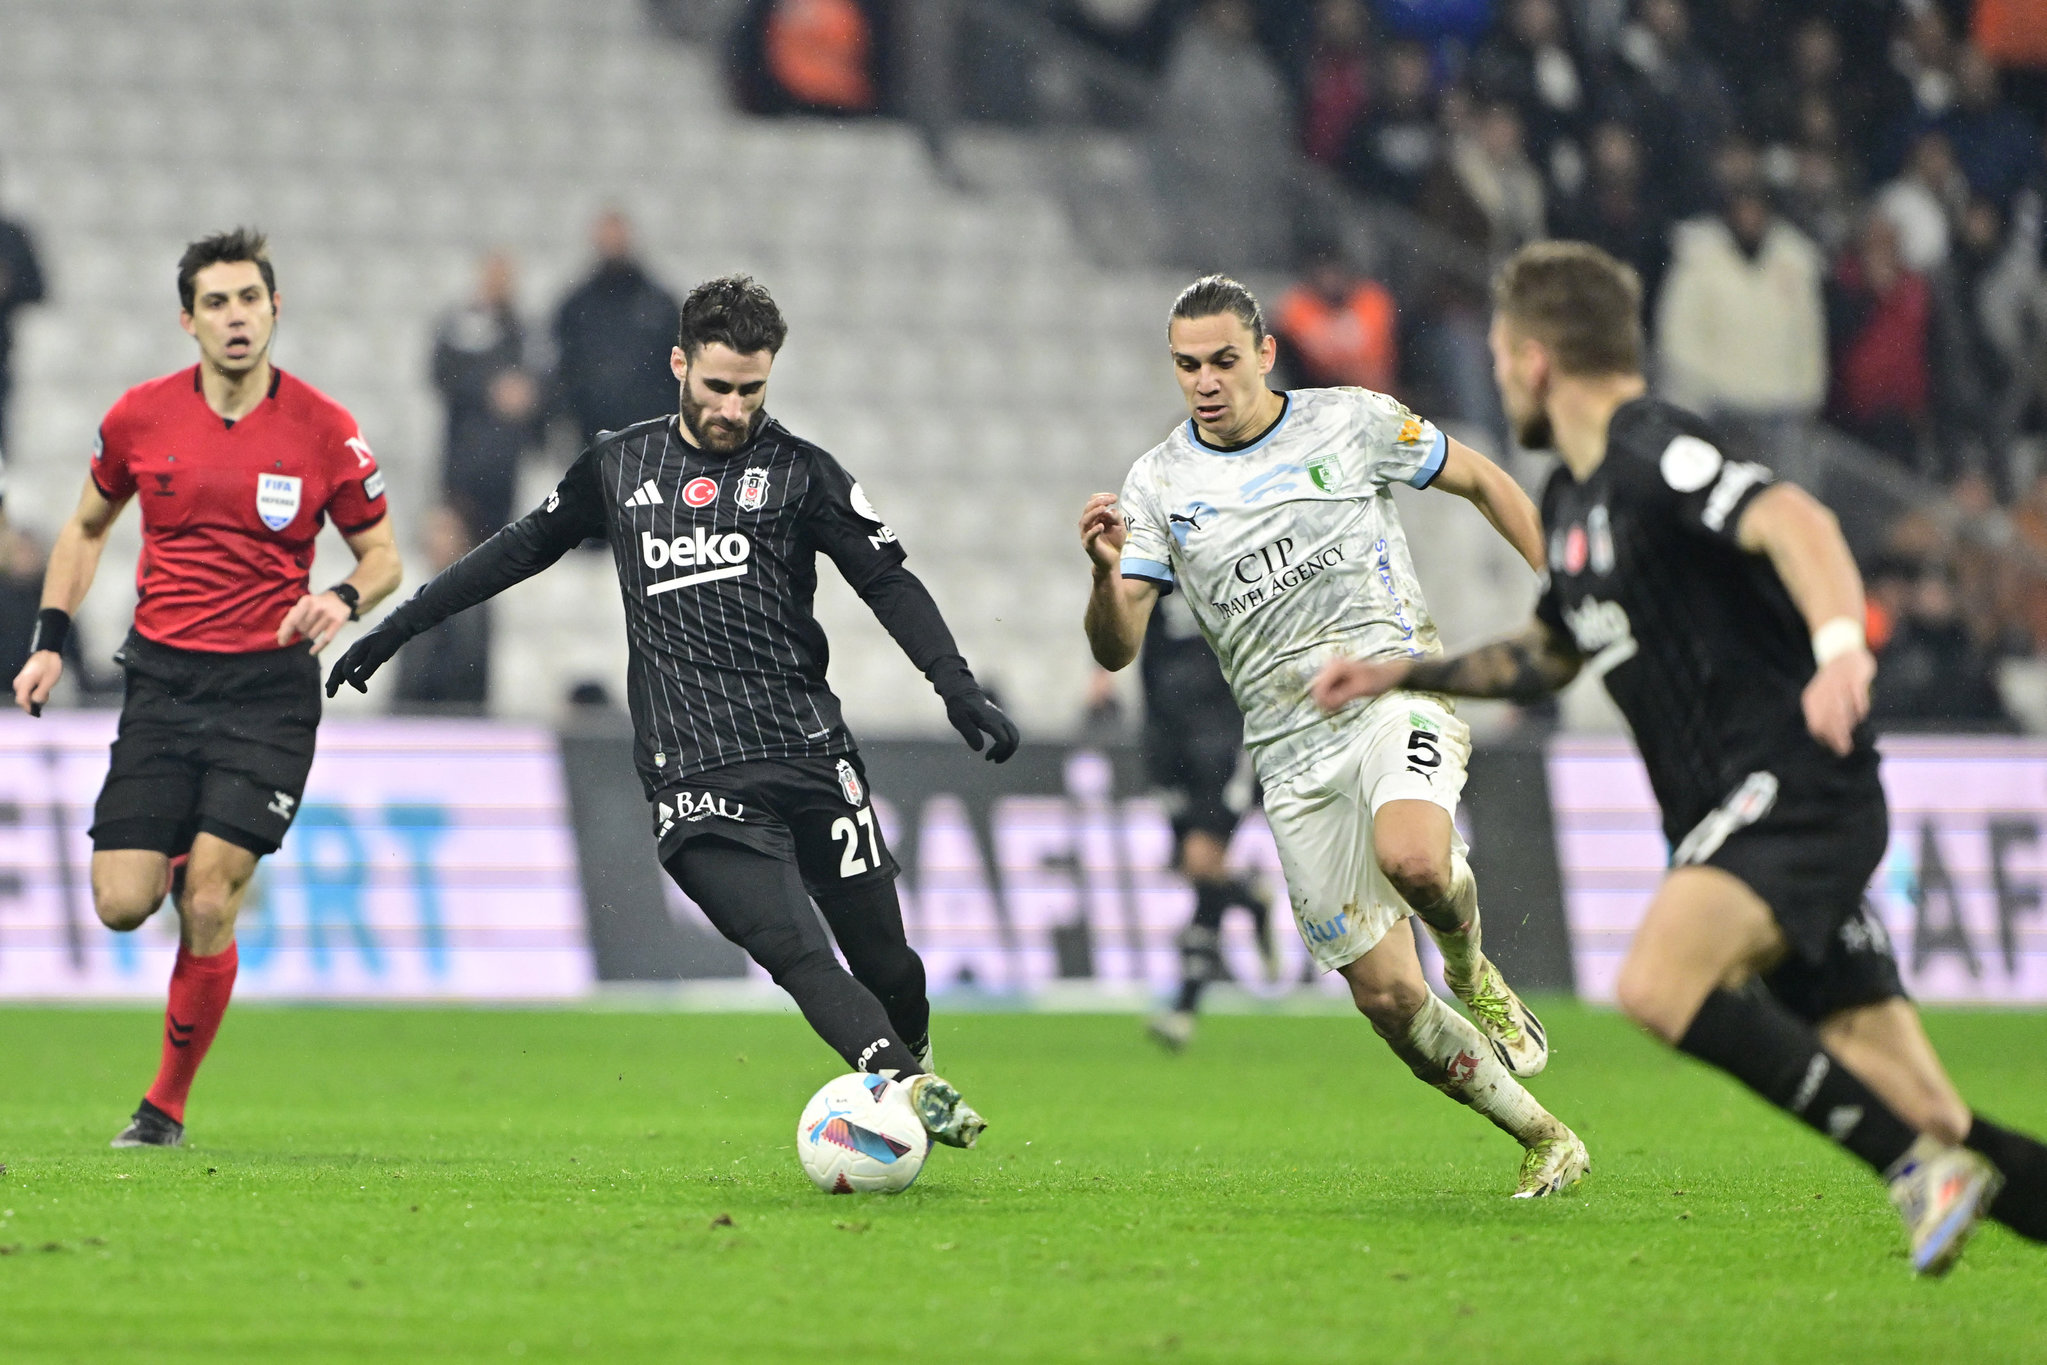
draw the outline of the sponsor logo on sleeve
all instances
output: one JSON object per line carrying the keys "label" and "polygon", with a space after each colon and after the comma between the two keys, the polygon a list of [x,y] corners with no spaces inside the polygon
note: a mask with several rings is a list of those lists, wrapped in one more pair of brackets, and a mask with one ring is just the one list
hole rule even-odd
{"label": "sponsor logo on sleeve", "polygon": [[260,519],[272,531],[282,531],[295,519],[301,504],[301,478],[294,476],[259,474],[257,482],[256,505]]}
{"label": "sponsor logo on sleeve", "polygon": [[850,492],[850,502],[853,509],[859,516],[876,524],[877,530],[868,537],[872,547],[877,550],[888,544],[896,542],[898,537],[891,527],[886,524],[858,482],[854,482]]}
{"label": "sponsor logo on sleeve", "polygon": [[103,458],[105,446],[103,435],[96,431],[93,442],[92,460],[96,463]]}
{"label": "sponsor logo on sleeve", "polygon": [[1668,485],[1680,493],[1693,493],[1705,487],[1721,470],[1723,459],[1721,452],[1711,443],[1692,435],[1678,435],[1667,445],[1659,461],[1660,472]]}
{"label": "sponsor logo on sleeve", "polygon": [[380,469],[373,472],[363,480],[362,488],[365,499],[373,501],[385,493],[385,477]]}
{"label": "sponsor logo on sleeve", "polygon": [[370,447],[359,434],[345,441],[345,445],[355,456],[359,468],[375,468],[375,459]]}
{"label": "sponsor logo on sleeve", "polygon": [[683,488],[681,496],[684,503],[691,508],[702,508],[713,502],[718,497],[719,487],[715,480],[708,477],[699,476],[688,481]]}

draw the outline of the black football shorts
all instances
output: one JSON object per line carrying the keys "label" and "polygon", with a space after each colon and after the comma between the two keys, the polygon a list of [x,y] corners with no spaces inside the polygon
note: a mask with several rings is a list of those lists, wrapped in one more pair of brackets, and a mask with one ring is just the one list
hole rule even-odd
{"label": "black football shorts", "polygon": [[196,835],[204,831],[262,857],[278,849],[297,812],[314,755],[321,700],[319,660],[302,644],[254,654],[214,654],[170,648],[132,633],[116,658],[125,668],[126,695],[108,774],[97,801],[91,833],[96,850],[143,849],[175,856],[189,850]]}
{"label": "black football shorts", "polygon": [[894,879],[899,870],[881,829],[860,755],[851,752],[836,757],[753,760],[704,771],[656,794],[652,815],[660,863],[667,868],[695,840],[713,836],[796,865],[812,898]]}
{"label": "black football shorts", "polygon": [[1195,713],[1150,717],[1143,740],[1146,768],[1151,783],[1161,792],[1177,846],[1192,832],[1204,832],[1227,845],[1248,806],[1252,783],[1237,781],[1244,758],[1241,742],[1241,719],[1234,713],[1222,718]]}
{"label": "black football shorts", "polygon": [[[1796,1014],[1813,1023],[1843,1009],[1906,996],[1888,935],[1866,900],[1868,884],[1883,860],[1889,837],[1888,810],[1872,757],[1866,775],[1813,774],[1788,765],[1782,773],[1756,772],[1679,847],[1672,864],[1696,863],[1719,868],[1741,879],[1767,904],[1790,944],[1787,958],[1763,979],[1767,989]],[[1703,829],[1709,831],[1696,849],[1686,849]],[[1708,827],[1721,821],[1717,839]]]}

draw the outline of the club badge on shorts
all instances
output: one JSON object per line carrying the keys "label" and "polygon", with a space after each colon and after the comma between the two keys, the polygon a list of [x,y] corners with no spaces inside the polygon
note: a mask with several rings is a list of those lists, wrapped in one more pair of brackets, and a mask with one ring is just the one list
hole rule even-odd
{"label": "club badge on shorts", "polygon": [[841,793],[849,805],[859,808],[864,802],[864,791],[858,775],[848,760],[839,759],[836,770]]}
{"label": "club badge on shorts", "polygon": [[259,474],[257,483],[256,504],[260,519],[272,531],[281,531],[295,519],[301,504],[301,478],[294,476]]}
{"label": "club badge on shorts", "polygon": [[760,510],[766,502],[769,486],[769,470],[762,467],[750,467],[745,470],[736,492],[736,504],[740,511],[752,512]]}

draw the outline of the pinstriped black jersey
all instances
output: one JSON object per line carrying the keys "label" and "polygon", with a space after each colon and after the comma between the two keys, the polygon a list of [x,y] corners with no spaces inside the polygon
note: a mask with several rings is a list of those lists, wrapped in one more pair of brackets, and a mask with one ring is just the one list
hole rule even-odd
{"label": "pinstriped black jersey", "polygon": [[1806,624],[1769,559],[1742,551],[1737,541],[1740,519],[1752,500],[1775,480],[1768,467],[1728,456],[1710,425],[1669,404],[1640,398],[1613,414],[1604,461],[1581,483],[1563,466],[1553,473],[1542,498],[1550,576],[1536,611],[1549,626],[1574,642],[1630,723],[1674,845],[1757,770],[1801,772],[1851,782],[1875,782],[1875,754],[1867,725],[1848,759],[1837,758],[1810,735],[1804,722],[1801,695],[1815,668]]}
{"label": "pinstriped black jersey", "polygon": [[734,454],[707,452],[685,441],[673,415],[604,435],[578,458],[546,501],[518,528],[537,549],[556,556],[588,538],[602,538],[611,548],[625,610],[629,647],[628,702],[636,734],[636,767],[649,794],[699,771],[755,759],[843,755],[854,745],[826,679],[829,645],[813,614],[819,552],[830,558],[855,591],[905,559],[905,552],[855,481],[832,456],[763,415],[752,439]]}

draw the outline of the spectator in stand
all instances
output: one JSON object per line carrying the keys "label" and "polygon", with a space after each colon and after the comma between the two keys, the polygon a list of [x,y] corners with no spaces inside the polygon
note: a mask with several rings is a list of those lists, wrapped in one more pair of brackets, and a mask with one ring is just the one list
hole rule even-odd
{"label": "spectator in stand", "polygon": [[1898,246],[1907,268],[1924,273],[1940,268],[1948,258],[1952,226],[1967,204],[1970,186],[1959,170],[1945,134],[1928,130],[1914,141],[1904,171],[1875,195],[1875,208],[1897,228]]}
{"label": "spectator in stand", "polygon": [[1661,206],[1648,198],[1639,141],[1623,123],[1603,122],[1591,133],[1591,164],[1587,183],[1577,195],[1559,203],[1550,224],[1554,236],[1591,242],[1634,268],[1641,279],[1645,311],[1658,294],[1669,259],[1668,223]]}
{"label": "spectator in stand", "polygon": [[668,360],[679,330],[680,312],[676,299],[647,273],[634,254],[630,224],[614,209],[600,216],[592,235],[599,259],[594,272],[562,301],[554,323],[558,385],[584,446],[601,431],[614,430],[676,410],[677,388]]}
{"label": "spectator in stand", "polygon": [[1352,134],[1370,106],[1373,86],[1368,17],[1363,0],[1321,0],[1315,11],[1315,27],[1302,80],[1301,137],[1307,156],[1334,169],[1342,165]]}
{"label": "spectator in stand", "polygon": [[25,226],[0,216],[0,456],[8,450],[8,419],[12,381],[11,364],[13,333],[18,310],[45,299],[46,286],[32,239]]}
{"label": "spectator in stand", "polygon": [[443,498],[461,513],[473,541],[480,542],[509,521],[520,457],[534,440],[540,407],[539,388],[528,366],[525,330],[516,312],[514,263],[506,253],[493,252],[483,260],[475,298],[444,315],[436,327],[432,363],[434,382],[445,408],[445,436],[441,483]]}
{"label": "spectator in stand", "polygon": [[1788,6],[1777,0],[1712,0],[1695,8],[1698,45],[1722,76],[1738,107],[1750,107],[1781,63],[1788,39]]}
{"label": "spectator in stand", "polygon": [[1826,392],[1826,337],[1822,258],[1809,239],[1774,213],[1759,184],[1732,186],[1721,214],[1684,222],[1674,231],[1672,261],[1657,304],[1655,330],[1663,390],[1669,400],[1718,419],[1788,438],[1819,409]]}
{"label": "spectator in stand", "polygon": [[1512,0],[1501,28],[1479,49],[1472,66],[1472,85],[1479,97],[1504,101],[1516,109],[1525,131],[1530,158],[1546,172],[1550,188],[1565,195],[1580,191],[1586,174],[1585,130],[1590,110],[1590,82],[1583,62],[1570,42],[1559,0]]}
{"label": "spectator in stand", "polygon": [[1867,157],[1883,131],[1871,91],[1845,76],[1839,33],[1825,17],[1813,15],[1803,20],[1791,33],[1787,66],[1764,68],[1775,72],[1756,87],[1745,122],[1754,136],[1764,143],[1797,145],[1810,143],[1807,108],[1815,100],[1831,111],[1836,132],[1857,162]]}
{"label": "spectator in stand", "polygon": [[1908,466],[1922,466],[1931,434],[1928,421],[1932,402],[1931,346],[1933,314],[1932,292],[1926,279],[1908,267],[1902,255],[1897,227],[1881,212],[1868,215],[1856,248],[1843,257],[1829,282],[1827,311],[1832,360],[1832,382],[1825,413],[1840,428]]}
{"label": "spectator in stand", "polygon": [[1877,654],[1878,670],[1872,693],[1871,719],[1888,726],[1956,726],[2003,730],[2016,729],[2004,706],[1993,677],[1992,662],[1968,630],[1960,612],[1951,571],[1943,562],[1920,565],[1916,578],[1903,592],[1882,594],[1899,602],[1888,640]]}
{"label": "spectator in stand", "polygon": [[1841,135],[1836,109],[1822,95],[1807,95],[1800,106],[1796,141],[1792,144],[1774,143],[1763,158],[1772,179],[1779,187],[1786,216],[1817,243],[1824,255],[1831,256],[1843,249],[1859,218],[1853,159]]}
{"label": "spectator in stand", "polygon": [[1682,212],[1695,212],[1714,203],[1713,186],[1701,172],[1705,150],[1719,146],[1734,128],[1734,103],[1720,72],[1692,38],[1689,14],[1682,0],[1641,0],[1635,21],[1623,31],[1619,44],[1619,93],[1636,111],[1633,119],[1659,180],[1658,195]]}
{"label": "spectator in stand", "polygon": [[1249,0],[1206,0],[1174,49],[1161,90],[1153,135],[1154,165],[1165,201],[1175,206],[1175,258],[1194,268],[1246,270],[1283,264],[1292,250],[1291,193],[1295,138],[1292,95],[1257,40]]}
{"label": "spectator in stand", "polygon": [[1352,270],[1337,246],[1320,244],[1311,251],[1305,278],[1283,294],[1274,311],[1275,331],[1281,342],[1280,356],[1299,387],[1360,387],[1382,392],[1393,392],[1396,380],[1396,308],[1391,294],[1383,285]]}
{"label": "spectator in stand", "polygon": [[743,109],[756,114],[823,114],[841,116],[874,112],[880,106],[876,45],[877,17],[872,0],[753,0],[732,33],[735,96]]}
{"label": "spectator in stand", "polygon": [[1347,176],[1360,191],[1411,207],[1418,203],[1422,189],[1440,159],[1442,139],[1435,75],[1429,51],[1418,42],[1404,41],[1387,47],[1377,95],[1365,118],[1354,129],[1344,163]]}
{"label": "spectator in stand", "polygon": [[1424,211],[1458,236],[1499,258],[1544,235],[1546,224],[1544,182],[1527,155],[1520,117],[1511,104],[1492,100],[1468,114],[1453,114],[1446,118],[1452,129],[1447,157],[1424,196]]}
{"label": "spectator in stand", "polygon": [[[449,618],[402,646],[397,656],[398,678],[393,694],[397,710],[466,714],[483,714],[489,699],[489,666],[491,646],[491,604],[486,602]],[[429,578],[455,563],[474,546],[463,512],[445,503],[429,511],[423,530]]]}
{"label": "spectator in stand", "polygon": [[[1939,123],[1950,144],[1955,162],[1972,191],[2003,209],[2039,168],[2041,141],[2038,126],[2003,99],[1998,70],[1980,49],[1965,45],[1956,57],[1957,103]],[[2047,24],[2047,11],[2042,11],[2041,21]]]}

